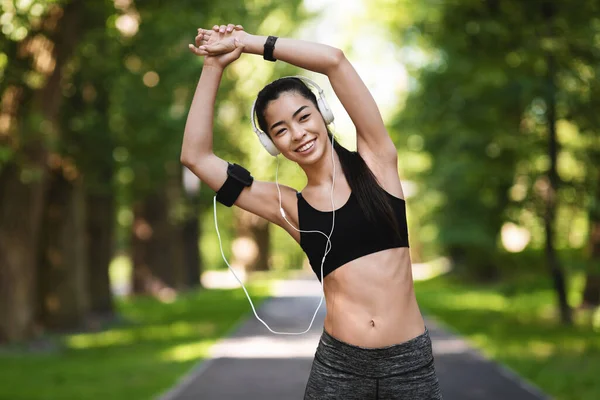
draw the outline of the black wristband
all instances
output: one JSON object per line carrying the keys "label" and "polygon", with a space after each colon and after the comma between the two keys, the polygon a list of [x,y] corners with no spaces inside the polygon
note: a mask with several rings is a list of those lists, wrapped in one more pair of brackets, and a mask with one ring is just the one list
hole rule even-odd
{"label": "black wristband", "polygon": [[278,38],[279,37],[272,36],[268,36],[268,37],[264,45],[264,51],[263,58],[266,60],[270,61],[275,62],[276,60],[273,56],[274,47],[275,43]]}

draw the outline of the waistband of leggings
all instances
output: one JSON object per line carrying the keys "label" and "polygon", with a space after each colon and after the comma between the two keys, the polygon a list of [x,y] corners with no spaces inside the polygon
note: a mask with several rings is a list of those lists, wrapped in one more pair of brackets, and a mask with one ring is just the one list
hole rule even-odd
{"label": "waistband of leggings", "polygon": [[376,348],[370,348],[353,345],[342,341],[334,337],[324,330],[319,343],[315,356],[320,362],[338,370],[363,376],[379,377],[404,374],[423,367],[433,362],[432,346],[428,330],[426,326],[424,332],[417,336],[404,342],[388,346]]}

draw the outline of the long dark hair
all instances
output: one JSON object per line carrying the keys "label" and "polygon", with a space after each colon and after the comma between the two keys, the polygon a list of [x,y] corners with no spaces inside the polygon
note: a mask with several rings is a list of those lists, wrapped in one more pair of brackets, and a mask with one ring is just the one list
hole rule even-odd
{"label": "long dark hair", "polygon": [[[372,171],[368,167],[364,160],[358,152],[351,151],[343,147],[334,137],[334,148],[339,158],[343,172],[352,191],[356,197],[360,207],[369,221],[377,223],[382,221],[389,225],[397,237],[401,237],[397,225],[396,217],[385,190],[381,187]],[[274,81],[263,88],[258,94],[256,104],[256,116],[258,124],[261,130],[268,133],[267,124],[264,114],[266,107],[270,102],[279,98],[281,94],[290,92],[297,93],[312,102],[318,110],[318,104],[315,94],[298,78],[286,77]],[[327,129],[329,139],[332,140],[332,133]]]}

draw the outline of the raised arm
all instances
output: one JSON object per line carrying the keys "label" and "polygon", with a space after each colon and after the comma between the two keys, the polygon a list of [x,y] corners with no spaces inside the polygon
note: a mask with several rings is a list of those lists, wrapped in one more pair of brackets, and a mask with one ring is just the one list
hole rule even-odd
{"label": "raised arm", "polygon": [[[391,163],[396,169],[397,157],[397,151],[384,125],[380,112],[372,95],[352,65],[341,50],[327,45],[300,40],[285,38],[279,38],[276,42],[273,55],[277,59],[308,70],[327,75],[337,96],[355,125],[357,133],[357,148],[363,157],[375,160],[379,163]],[[251,35],[243,31],[237,31],[232,34],[245,45],[244,52],[252,54],[263,55],[266,36]],[[211,46],[204,48],[210,52]]]}
{"label": "raised arm", "polygon": [[[239,57],[243,49],[243,44],[231,42],[234,48],[227,53],[218,56],[206,57],[204,63],[202,71],[191,105],[185,127],[180,160],[187,167],[214,191],[218,191],[226,181],[228,163],[213,153],[213,119],[216,97],[224,69],[228,65]],[[252,185],[244,189],[234,204],[246,210],[288,229],[283,223],[279,208],[279,198],[275,184],[270,182],[263,182],[255,180]],[[290,188],[281,185],[283,207],[288,215],[295,219],[295,192]],[[189,46],[192,51],[198,54],[194,46]],[[298,241],[296,232],[290,232]]]}

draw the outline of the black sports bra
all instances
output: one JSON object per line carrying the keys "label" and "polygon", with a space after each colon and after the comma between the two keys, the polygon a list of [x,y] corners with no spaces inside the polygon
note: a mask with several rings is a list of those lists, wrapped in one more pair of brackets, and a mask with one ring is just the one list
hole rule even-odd
{"label": "black sports bra", "polygon": [[[399,238],[387,224],[380,222],[375,224],[368,220],[362,211],[355,196],[352,192],[347,202],[335,211],[335,224],[331,240],[332,247],[325,260],[323,267],[323,278],[339,267],[355,259],[383,250],[400,247],[409,247],[405,201],[386,192],[393,208],[401,237]],[[303,197],[301,193],[297,193],[298,205],[299,228],[304,231],[314,230],[323,232],[328,235],[331,231],[332,212],[319,211],[311,206]],[[319,233],[306,233],[302,232],[300,236],[300,245],[308,257],[312,268],[320,281],[321,278],[321,262],[324,255],[327,240],[325,236]]]}

